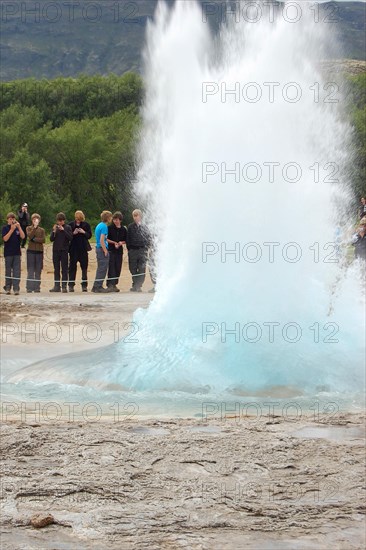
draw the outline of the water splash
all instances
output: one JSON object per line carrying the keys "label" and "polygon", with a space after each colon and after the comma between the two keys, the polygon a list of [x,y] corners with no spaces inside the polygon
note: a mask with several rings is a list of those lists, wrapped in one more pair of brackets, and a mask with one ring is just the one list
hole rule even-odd
{"label": "water splash", "polygon": [[[343,96],[338,94],[336,103],[326,101],[330,90],[319,64],[329,43],[335,43],[329,25],[316,24],[304,10],[302,20],[292,25],[280,17],[272,24],[264,19],[254,25],[243,20],[223,25],[218,37],[214,38],[196,2],[177,2],[172,10],[160,2],[154,22],[148,25],[145,59],[146,100],[143,111],[143,129],[139,151],[140,165],[136,194],[146,210],[146,220],[157,239],[158,291],[147,311],[137,311],[133,319],[138,326],[138,342],[128,345],[123,342],[93,354],[82,353],[83,377],[74,379],[69,356],[20,372],[12,381],[39,379],[95,386],[102,390],[115,383],[126,391],[207,393],[234,392],[250,396],[269,388],[284,387],[298,395],[325,391],[337,394],[357,392],[363,386],[364,320],[363,305],[354,296],[358,294],[357,267],[345,271],[333,246],[335,231],[340,222],[336,205],[341,196],[343,206],[348,202],[348,183],[345,175],[350,156],[350,127],[345,117]],[[223,167],[232,170],[239,164],[240,175],[224,174]],[[240,96],[223,94],[239,86]],[[237,331],[225,336],[224,328]]]}

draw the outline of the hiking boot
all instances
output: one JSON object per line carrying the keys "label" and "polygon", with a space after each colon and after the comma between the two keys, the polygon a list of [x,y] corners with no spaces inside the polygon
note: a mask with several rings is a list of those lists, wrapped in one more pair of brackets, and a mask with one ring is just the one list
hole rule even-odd
{"label": "hiking boot", "polygon": [[[19,290],[15,290],[17,291],[14,291],[14,295],[18,296],[19,294]],[[9,293],[10,295],[10,292]]]}
{"label": "hiking boot", "polygon": [[92,290],[93,293],[108,293],[109,291],[109,290],[103,287],[93,287]]}
{"label": "hiking boot", "polygon": [[50,292],[61,292],[61,289],[57,287],[53,287],[53,288],[48,291]]}

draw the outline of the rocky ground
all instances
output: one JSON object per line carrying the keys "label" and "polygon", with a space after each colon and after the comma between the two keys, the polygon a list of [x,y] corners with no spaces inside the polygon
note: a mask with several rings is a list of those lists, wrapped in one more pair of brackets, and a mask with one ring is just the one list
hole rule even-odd
{"label": "rocky ground", "polygon": [[[59,424],[7,422],[2,425],[2,549],[92,549],[96,548],[141,549],[270,549],[364,549],[365,522],[364,435],[361,415],[342,414],[336,424],[315,426],[308,418],[294,424],[278,417],[253,422],[249,419],[206,422],[186,419],[112,422]],[[47,525],[42,528],[32,526],[42,524],[42,518]]]}
{"label": "rocky ground", "polygon": [[[75,351],[88,350],[113,343],[128,334],[126,323],[130,322],[134,311],[140,307],[147,307],[154,294],[147,292],[153,287],[149,275],[147,275],[143,293],[139,294],[130,292],[131,282],[126,253],[119,287],[122,292],[104,295],[91,293],[96,270],[95,251],[89,253],[88,285],[89,293],[82,293],[80,283],[76,284],[74,293],[50,293],[53,283],[52,246],[46,244],[45,251],[44,268],[42,274],[41,290],[40,294],[26,293],[24,279],[21,283],[19,297],[12,294],[8,297],[1,288],[1,296],[0,329],[2,341],[2,371],[3,377],[16,361],[18,366],[25,366],[36,361],[65,354]],[[22,254],[22,276],[26,278],[25,254]],[[77,282],[81,278],[80,270],[77,271]],[[2,272],[3,264],[1,260],[0,267]]]}

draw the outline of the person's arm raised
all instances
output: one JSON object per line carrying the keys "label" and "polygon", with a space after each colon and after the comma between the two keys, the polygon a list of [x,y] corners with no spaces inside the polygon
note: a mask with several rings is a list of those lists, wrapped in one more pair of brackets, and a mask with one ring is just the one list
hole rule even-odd
{"label": "person's arm raised", "polygon": [[65,224],[64,227],[65,234],[67,239],[70,241],[73,239],[73,234],[72,229],[69,225]]}
{"label": "person's arm raised", "polygon": [[42,228],[37,228],[35,229],[39,229],[39,237],[33,236],[33,242],[41,244],[44,244],[45,242],[45,230]]}
{"label": "person's arm raised", "polygon": [[29,240],[33,240],[35,243],[35,234],[37,229],[38,228],[32,225],[26,227],[26,233]]}
{"label": "person's arm raised", "polygon": [[85,226],[84,231],[85,231],[84,236],[89,240],[92,236],[92,232],[91,228],[89,224],[85,222]]}
{"label": "person's arm raised", "polygon": [[50,236],[50,240],[51,242],[55,241],[56,231],[57,228],[57,224],[54,224],[54,225],[51,232]]}
{"label": "person's arm raised", "polygon": [[19,222],[18,221],[15,225],[15,226],[19,231],[20,238],[23,239],[25,238],[25,234]]}
{"label": "person's arm raised", "polygon": [[2,237],[4,242],[8,242],[8,241],[12,235],[16,228],[16,225],[14,224],[13,223],[10,227],[9,231]]}

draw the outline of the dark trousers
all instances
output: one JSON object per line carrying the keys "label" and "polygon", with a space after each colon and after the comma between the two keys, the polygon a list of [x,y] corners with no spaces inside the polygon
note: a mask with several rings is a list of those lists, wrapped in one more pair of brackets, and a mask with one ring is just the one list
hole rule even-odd
{"label": "dark trousers", "polygon": [[132,286],[137,290],[141,288],[145,280],[145,276],[147,259],[147,253],[146,249],[143,248],[135,250],[129,249],[129,269],[132,276]]}
{"label": "dark trousers", "polygon": [[106,277],[109,265],[109,252],[106,257],[102,248],[96,248],[97,265],[97,269],[94,283],[93,288],[102,288],[105,277]]}
{"label": "dark trousers", "polygon": [[60,270],[62,273],[62,287],[66,289],[68,278],[68,250],[57,251],[53,250],[54,279],[55,283],[54,282],[55,288],[60,288],[61,279],[60,274]]}
{"label": "dark trousers", "polygon": [[40,292],[41,272],[43,268],[43,253],[33,253],[28,250],[27,253],[27,278],[26,287],[27,291],[35,291]]}
{"label": "dark trousers", "polygon": [[108,276],[107,285],[108,287],[115,286],[118,284],[122,268],[123,258],[123,254],[115,252],[109,252],[109,261]]}
{"label": "dark trousers", "polygon": [[5,285],[4,290],[11,290],[12,286],[14,291],[19,291],[20,284],[21,264],[21,258],[20,254],[15,256],[5,256]]}
{"label": "dark trousers", "polygon": [[82,272],[82,283],[81,281],[82,288],[87,288],[87,280],[88,258],[88,252],[86,251],[76,253],[70,253],[69,274],[69,287],[72,288],[75,286],[75,282],[77,269],[77,264],[79,261]]}
{"label": "dark trousers", "polygon": [[24,248],[26,244],[27,240],[27,236],[26,229],[27,226],[21,225],[21,227],[25,235],[24,239],[21,239],[21,247]]}

